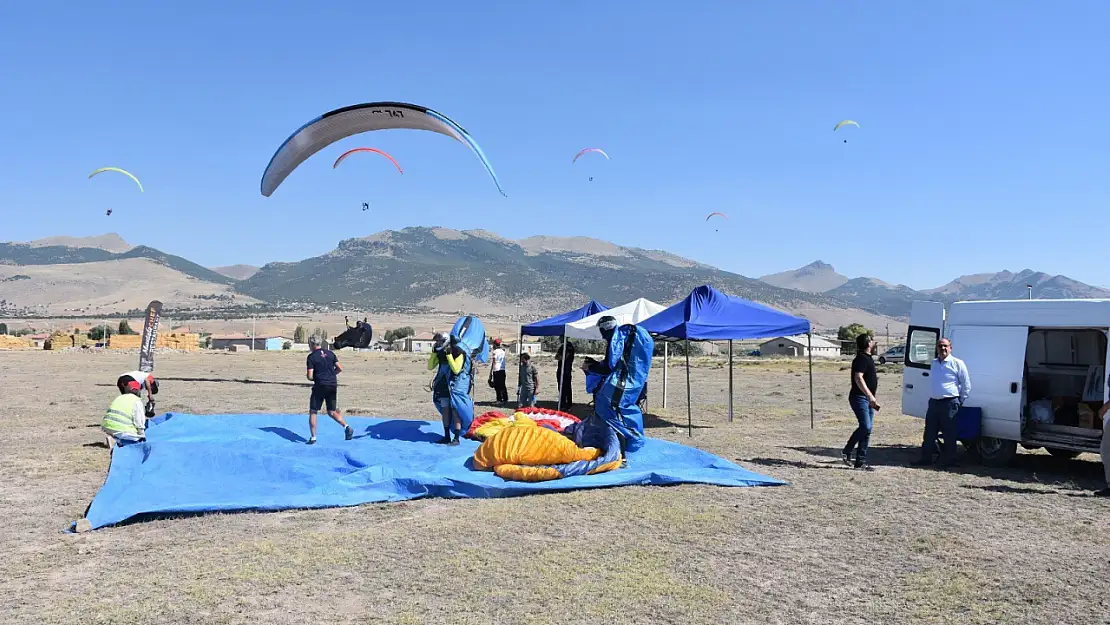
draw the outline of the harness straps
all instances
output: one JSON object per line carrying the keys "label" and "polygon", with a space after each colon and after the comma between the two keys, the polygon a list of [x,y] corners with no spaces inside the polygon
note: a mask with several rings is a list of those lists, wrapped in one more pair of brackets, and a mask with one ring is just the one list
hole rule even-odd
{"label": "harness straps", "polygon": [[618,408],[626,388],[629,375],[629,367],[628,362],[630,358],[634,342],[634,332],[630,332],[625,338],[624,348],[621,357],[617,363],[617,367],[620,373],[616,385],[616,390],[613,395],[612,402],[612,406],[615,410]]}

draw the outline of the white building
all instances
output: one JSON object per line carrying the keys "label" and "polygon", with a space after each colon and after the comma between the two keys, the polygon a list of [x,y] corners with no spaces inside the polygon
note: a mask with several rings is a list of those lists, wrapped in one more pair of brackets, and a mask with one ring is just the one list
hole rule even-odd
{"label": "white building", "polygon": [[[809,338],[804,335],[776,338],[760,343],[760,356],[808,357]],[[841,349],[839,345],[822,338],[815,336],[812,339],[813,357],[835,358],[841,356]]]}

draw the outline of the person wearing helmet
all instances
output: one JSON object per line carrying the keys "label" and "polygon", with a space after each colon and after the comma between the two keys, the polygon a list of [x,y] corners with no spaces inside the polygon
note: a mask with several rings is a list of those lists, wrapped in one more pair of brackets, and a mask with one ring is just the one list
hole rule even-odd
{"label": "person wearing helmet", "polygon": [[587,374],[591,373],[602,376],[608,376],[612,371],[608,363],[609,359],[608,354],[613,336],[619,324],[614,316],[606,315],[598,319],[597,326],[603,338],[607,342],[606,351],[607,357],[600,361],[589,358],[585,358],[581,369]]}
{"label": "person wearing helmet", "polygon": [[131,379],[125,382],[118,383],[120,395],[114,399],[105,414],[101,428],[106,437],[109,448],[113,448],[117,444],[141,441],[145,440],[146,418],[143,402],[140,397],[142,385],[137,381]]}
{"label": "person wearing helmet", "polygon": [[440,444],[457,445],[462,432],[457,432],[452,440],[452,430],[453,420],[461,428],[457,418],[453,419],[450,388],[453,378],[459,374],[465,361],[465,357],[454,343],[443,333],[435,333],[433,349],[427,364],[428,370],[436,372],[431,385],[434,405],[441,416],[444,429],[444,436],[436,442]]}

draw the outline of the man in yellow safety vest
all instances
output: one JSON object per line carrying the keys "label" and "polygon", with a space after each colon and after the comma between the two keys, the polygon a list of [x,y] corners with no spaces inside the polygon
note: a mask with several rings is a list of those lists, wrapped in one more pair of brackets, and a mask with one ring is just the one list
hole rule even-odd
{"label": "man in yellow safety vest", "polygon": [[114,400],[106,412],[102,424],[102,430],[107,436],[107,441],[110,448],[114,447],[117,443],[141,441],[145,439],[146,418],[144,406],[140,396],[141,384],[133,379],[119,386],[121,395]]}

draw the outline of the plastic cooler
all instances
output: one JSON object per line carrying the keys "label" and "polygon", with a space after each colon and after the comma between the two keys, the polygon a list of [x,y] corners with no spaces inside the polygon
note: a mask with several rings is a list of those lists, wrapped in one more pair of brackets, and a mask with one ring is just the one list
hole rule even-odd
{"label": "plastic cooler", "polygon": [[981,433],[982,409],[978,407],[961,407],[955,416],[957,436],[957,440],[973,440],[978,438]]}

